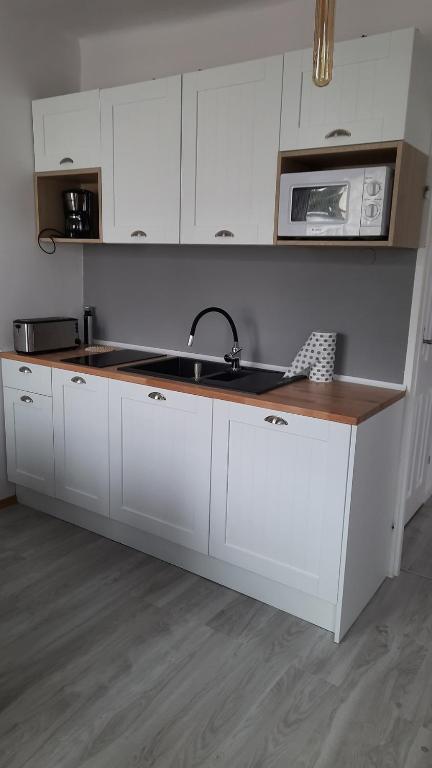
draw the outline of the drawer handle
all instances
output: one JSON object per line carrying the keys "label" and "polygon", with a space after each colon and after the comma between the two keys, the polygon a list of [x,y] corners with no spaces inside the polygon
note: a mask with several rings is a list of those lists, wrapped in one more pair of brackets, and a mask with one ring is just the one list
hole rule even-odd
{"label": "drawer handle", "polygon": [[131,237],[135,237],[139,238],[144,237],[144,238],[147,237],[147,233],[144,231],[140,230],[136,230],[131,233]]}
{"label": "drawer handle", "polygon": [[282,418],[275,415],[270,415],[264,418],[264,420],[268,423],[275,425],[282,426],[288,426],[288,422]]}
{"label": "drawer handle", "polygon": [[20,372],[27,375],[32,373],[32,371],[29,367],[25,366],[21,366],[19,369],[19,373]]}
{"label": "drawer handle", "polygon": [[345,129],[338,128],[331,131],[325,135],[325,139],[329,139],[337,137],[351,137],[352,134],[349,130]]}
{"label": "drawer handle", "polygon": [[154,400],[161,401],[165,401],[166,399],[166,397],[161,393],[156,391],[154,392],[149,393],[148,397]]}
{"label": "drawer handle", "polygon": [[71,378],[71,380],[72,382],[78,384],[86,384],[86,383],[85,379],[79,376],[75,376]]}
{"label": "drawer handle", "polygon": [[68,157],[65,157],[61,159],[59,163],[61,165],[69,164],[73,164],[74,162],[72,158]]}
{"label": "drawer handle", "polygon": [[215,233],[215,238],[233,238],[235,234],[231,231],[226,229],[222,229]]}
{"label": "drawer handle", "polygon": [[26,395],[24,395],[20,397],[21,401],[27,404],[31,404],[33,403],[33,399],[30,397]]}

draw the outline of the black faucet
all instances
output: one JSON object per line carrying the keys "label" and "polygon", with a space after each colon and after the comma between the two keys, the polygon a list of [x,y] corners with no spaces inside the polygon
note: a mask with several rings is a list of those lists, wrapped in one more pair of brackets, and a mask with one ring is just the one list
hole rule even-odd
{"label": "black faucet", "polygon": [[239,347],[238,334],[235,324],[231,316],[224,309],[217,307],[208,307],[197,314],[193,321],[188,342],[188,346],[192,346],[197,325],[200,319],[205,315],[211,312],[216,312],[222,314],[227,320],[230,325],[233,335],[233,345],[231,353],[225,354],[224,357],[225,362],[230,363],[234,373],[240,370],[240,356],[241,348]]}

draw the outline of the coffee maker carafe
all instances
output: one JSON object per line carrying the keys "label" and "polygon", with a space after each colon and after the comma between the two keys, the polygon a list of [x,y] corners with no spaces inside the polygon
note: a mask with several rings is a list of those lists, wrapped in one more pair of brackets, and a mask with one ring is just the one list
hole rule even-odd
{"label": "coffee maker carafe", "polygon": [[65,236],[72,238],[91,238],[92,234],[91,218],[92,214],[92,198],[93,194],[91,191],[82,189],[71,189],[63,192],[63,199],[65,219]]}

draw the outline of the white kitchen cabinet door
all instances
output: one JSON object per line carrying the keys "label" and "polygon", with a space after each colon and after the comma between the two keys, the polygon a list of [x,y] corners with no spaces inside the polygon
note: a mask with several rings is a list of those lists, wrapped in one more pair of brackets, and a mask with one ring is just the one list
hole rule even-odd
{"label": "white kitchen cabinet door", "polygon": [[4,394],[7,468],[8,479],[12,482],[47,495],[54,495],[54,462],[52,398],[20,390],[4,387]]}
{"label": "white kitchen cabinet door", "polygon": [[202,397],[140,385],[110,381],[110,451],[111,517],[129,525],[194,550],[208,554],[212,412],[212,400]]}
{"label": "white kitchen cabinet door", "polygon": [[181,75],[101,91],[102,141],[103,171],[102,177],[103,199],[103,223],[104,241],[128,243],[179,243],[180,200],[181,90]]}
{"label": "white kitchen cabinet door", "polygon": [[33,122],[35,165],[35,171],[68,170],[100,166],[101,135],[99,89],[85,92],[76,93],[33,101]]}
{"label": "white kitchen cabinet door", "polygon": [[335,604],[337,598],[351,427],[346,425],[284,413],[274,413],[262,408],[216,401],[214,407],[210,555]]}
{"label": "white kitchen cabinet door", "polygon": [[183,78],[182,187],[181,243],[238,244],[273,243],[275,194],[278,148],[279,143],[282,76],[282,57],[276,57],[186,74]]}
{"label": "white kitchen cabinet door", "polygon": [[327,87],[316,87],[312,80],[312,49],[287,53],[284,58],[284,75],[280,150],[396,140],[404,138],[410,82],[410,74],[414,37],[414,29],[408,29],[337,43],[335,47],[333,79]]}
{"label": "white kitchen cabinet door", "polygon": [[103,515],[109,516],[109,470],[108,417],[108,379],[65,370],[53,369],[53,400],[56,497],[76,505]]}

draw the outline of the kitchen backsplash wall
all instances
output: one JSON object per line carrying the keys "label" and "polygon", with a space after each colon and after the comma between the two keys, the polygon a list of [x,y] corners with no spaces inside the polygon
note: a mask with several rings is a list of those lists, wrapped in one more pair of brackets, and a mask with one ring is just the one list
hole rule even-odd
{"label": "kitchen backsplash wall", "polygon": [[[212,305],[221,306],[231,313],[238,327],[244,360],[279,365],[288,365],[311,330],[334,330],[339,332],[336,373],[398,383],[403,381],[416,254],[408,250],[375,251],[371,249],[301,249],[265,247],[151,246],[105,245],[84,248],[84,294],[86,303],[95,305],[97,316],[96,336],[105,340],[185,351],[191,323],[195,314],[204,307]],[[232,340],[228,325],[221,316],[206,316],[198,326],[193,349],[198,353],[221,356],[230,349]]]}

